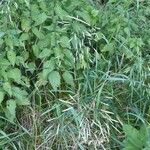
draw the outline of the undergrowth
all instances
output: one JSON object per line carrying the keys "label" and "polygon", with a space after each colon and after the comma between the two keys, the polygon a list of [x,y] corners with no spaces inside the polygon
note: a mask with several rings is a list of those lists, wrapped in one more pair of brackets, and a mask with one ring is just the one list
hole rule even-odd
{"label": "undergrowth", "polygon": [[14,0],[0,1],[0,108],[0,149],[25,150],[56,150],[121,150],[148,150],[150,147],[149,141],[150,137],[149,127],[150,117],[150,51],[150,0],[108,0],[104,1],[84,0],[77,1],[73,0]]}

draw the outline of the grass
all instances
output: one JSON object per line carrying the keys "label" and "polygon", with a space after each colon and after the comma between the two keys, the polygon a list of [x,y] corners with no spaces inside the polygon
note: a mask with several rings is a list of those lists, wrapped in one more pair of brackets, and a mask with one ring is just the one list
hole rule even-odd
{"label": "grass", "polygon": [[[79,57],[75,65],[75,69],[71,69],[74,78],[75,88],[63,83],[56,92],[50,85],[40,85],[40,81],[35,82],[37,74],[32,74],[30,80],[33,84],[31,88],[29,97],[31,104],[27,106],[23,106],[17,107],[16,114],[16,121],[12,122],[4,116],[2,111],[0,117],[0,149],[25,150],[87,150],[116,150],[123,149],[125,136],[123,129],[124,124],[129,124],[139,129],[143,125],[149,125],[150,119],[150,73],[150,53],[149,49],[150,45],[150,23],[149,19],[150,15],[149,1],[137,1],[133,2],[124,2],[118,1],[114,3],[110,1],[103,4],[95,3],[91,1],[95,9],[99,9],[99,15],[96,16],[98,21],[94,27],[84,20],[74,17],[71,18],[86,26],[90,26],[87,32],[83,32],[83,37],[79,38],[76,47],[84,47],[76,52],[76,57]],[[9,8],[11,8],[9,0],[0,15],[1,16],[6,9],[9,19],[14,15]],[[70,24],[62,21],[61,24],[65,24],[65,29]],[[78,69],[78,65],[82,63],[84,69]],[[37,73],[41,69],[40,65],[35,72]],[[3,8],[2,4],[0,2],[0,8]],[[59,70],[62,72],[64,66]],[[77,34],[71,33],[75,36]]]}

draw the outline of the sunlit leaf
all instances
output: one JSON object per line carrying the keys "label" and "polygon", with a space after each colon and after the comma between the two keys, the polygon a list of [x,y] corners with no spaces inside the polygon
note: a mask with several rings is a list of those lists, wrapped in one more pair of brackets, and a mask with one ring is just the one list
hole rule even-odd
{"label": "sunlit leaf", "polygon": [[21,71],[17,68],[13,68],[15,69],[10,69],[7,73],[8,78],[10,78],[14,80],[15,82],[20,83],[21,81]]}
{"label": "sunlit leaf", "polygon": [[63,78],[65,82],[69,85],[70,85],[74,87],[74,82],[72,74],[67,71],[66,70],[63,74]]}
{"label": "sunlit leaf", "polygon": [[3,82],[3,88],[11,97],[12,95],[12,91],[11,84],[9,82],[5,82],[4,84]]}
{"label": "sunlit leaf", "polygon": [[48,79],[49,81],[54,90],[57,91],[57,89],[60,85],[60,82],[61,78],[59,72],[55,71],[53,71],[49,74]]}
{"label": "sunlit leaf", "polygon": [[11,50],[10,49],[7,53],[7,57],[11,64],[14,66],[16,61],[16,55],[15,51]]}
{"label": "sunlit leaf", "polygon": [[8,119],[9,120],[12,122],[14,122],[14,120],[16,116],[16,101],[12,99],[10,101],[9,99],[6,103],[6,106],[5,115]]}

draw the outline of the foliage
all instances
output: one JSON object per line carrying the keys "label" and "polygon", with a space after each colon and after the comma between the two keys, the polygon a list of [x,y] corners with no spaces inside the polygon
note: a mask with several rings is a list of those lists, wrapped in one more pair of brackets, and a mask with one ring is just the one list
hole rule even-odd
{"label": "foliage", "polygon": [[[113,149],[120,148],[123,144],[125,150],[132,149],[136,149],[149,148],[146,142],[149,138],[147,132],[150,127],[140,127],[144,124],[149,124],[149,104],[150,96],[149,73],[150,55],[149,51],[150,43],[150,2],[145,0],[126,0],[122,1],[118,0],[81,0],[77,2],[76,0],[22,0],[4,1],[0,2],[0,102],[1,106],[0,117],[0,127],[4,130],[0,130],[0,149],[45,149],[77,149]],[[124,131],[126,138],[122,144],[120,137]],[[131,126],[138,126],[139,131]],[[133,145],[133,141],[138,144]]]}
{"label": "foliage", "polygon": [[126,139],[124,141],[125,146],[124,150],[148,150],[150,147],[150,131],[149,127],[144,126],[139,129],[141,130],[138,130],[130,125],[124,125],[124,130],[126,137]]}
{"label": "foliage", "polygon": [[[28,104],[28,94],[22,95],[25,92],[31,93],[30,89],[34,89],[30,87],[37,83],[46,83],[43,81],[49,82],[55,91],[60,87],[61,82],[64,77],[64,82],[69,85],[73,86],[74,84],[72,70],[76,68],[75,62],[78,62],[78,69],[85,68],[87,67],[87,63],[84,59],[84,55],[82,49],[86,51],[88,47],[80,44],[84,41],[84,37],[90,30],[89,26],[86,22],[82,21],[74,16],[78,15],[87,18],[93,27],[96,21],[91,22],[96,16],[97,11],[92,8],[84,1],[79,2],[77,5],[75,1],[53,1],[49,4],[48,1],[33,1],[30,5],[28,1],[27,1],[20,0],[15,2],[11,2],[4,4],[2,13],[1,14],[1,47],[3,51],[1,53],[1,81],[2,85],[1,90],[1,99],[4,99],[4,95],[7,95],[7,100],[14,98],[14,101],[18,101],[19,104]],[[23,99],[18,98],[12,90],[18,88],[20,88],[17,91]],[[77,6],[81,6],[84,5],[84,8],[80,8]],[[60,76],[60,72],[63,73],[63,77]],[[32,81],[32,76],[35,78]],[[76,53],[78,56],[75,57]],[[69,15],[71,11],[71,16]],[[22,94],[22,89],[24,90]],[[9,7],[6,9],[4,8]],[[7,106],[6,109],[7,112]]]}

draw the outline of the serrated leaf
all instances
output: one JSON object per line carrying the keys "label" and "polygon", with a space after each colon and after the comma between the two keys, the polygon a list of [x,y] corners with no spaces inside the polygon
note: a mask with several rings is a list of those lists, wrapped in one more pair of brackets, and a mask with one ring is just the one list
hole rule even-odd
{"label": "serrated leaf", "polygon": [[30,29],[30,22],[29,18],[23,18],[21,21],[21,27],[23,31],[28,32]]}
{"label": "serrated leaf", "polygon": [[0,68],[4,70],[8,68],[11,64],[10,63],[7,59],[2,59],[4,58],[0,59]]}
{"label": "serrated leaf", "polygon": [[28,99],[29,98],[23,98],[25,99],[16,99],[16,104],[19,105],[23,106],[31,104],[30,103]]}
{"label": "serrated leaf", "polygon": [[55,64],[54,59],[51,59],[51,60],[44,62],[43,67],[42,75],[43,79],[47,79],[49,73],[54,70],[55,66]]}
{"label": "serrated leaf", "polygon": [[5,81],[9,80],[8,79],[6,71],[4,69],[0,69],[0,78],[2,79],[3,77],[4,81]]}
{"label": "serrated leaf", "polygon": [[63,78],[65,82],[69,85],[70,85],[74,87],[74,82],[72,74],[67,71],[66,70],[63,74]]}
{"label": "serrated leaf", "polygon": [[6,45],[10,47],[11,48],[13,48],[13,40],[11,36],[9,36],[5,38],[5,41]]}
{"label": "serrated leaf", "polygon": [[47,6],[45,2],[46,1],[42,1],[40,0],[39,3],[40,8],[44,11],[47,11]]}
{"label": "serrated leaf", "polygon": [[4,99],[5,93],[6,92],[1,91],[0,92],[0,105]]}
{"label": "serrated leaf", "polygon": [[44,39],[39,40],[39,43],[38,41],[37,46],[41,49],[45,48],[51,44],[51,34],[50,36],[49,34],[45,36]]}
{"label": "serrated leaf", "polygon": [[11,97],[12,95],[12,91],[11,84],[9,82],[5,82],[3,85],[3,87],[4,91],[6,91]]}
{"label": "serrated leaf", "polygon": [[28,77],[24,76],[21,77],[22,79],[20,84],[27,87],[28,89],[30,86],[30,81]]}
{"label": "serrated leaf", "polygon": [[11,64],[14,66],[16,61],[16,54],[13,50],[9,50],[7,53],[7,57]]}
{"label": "serrated leaf", "polygon": [[23,59],[24,57],[24,63],[29,57],[29,52],[27,51],[23,51],[22,54]]}
{"label": "serrated leaf", "polygon": [[59,19],[63,19],[61,20],[65,19],[69,20],[71,18],[67,17],[68,15],[68,13],[59,6],[61,5],[57,5],[55,8],[55,13],[61,18]]}
{"label": "serrated leaf", "polygon": [[[75,59],[73,55],[70,50],[67,50],[67,48],[64,52],[65,57],[64,58],[64,63],[66,67],[66,68],[71,69],[69,68],[74,68],[75,60]],[[80,64],[81,64],[81,63],[80,62]]]}
{"label": "serrated leaf", "polygon": [[5,116],[12,122],[14,122],[14,120],[16,116],[16,101],[11,99],[12,100],[8,100],[6,103],[6,105]]}
{"label": "serrated leaf", "polygon": [[28,33],[25,33],[21,34],[21,35],[19,39],[21,40],[19,41],[25,41],[29,39],[29,34]]}
{"label": "serrated leaf", "polygon": [[68,37],[66,36],[62,36],[60,39],[60,44],[61,46],[66,48],[70,48],[70,41]]}
{"label": "serrated leaf", "polygon": [[44,38],[44,34],[41,32],[35,27],[32,29],[32,32],[38,37],[36,38],[43,39]]}
{"label": "serrated leaf", "polygon": [[28,95],[27,91],[21,89],[17,87],[14,87],[12,88],[13,96],[15,96],[17,99],[26,98]]}
{"label": "serrated leaf", "polygon": [[57,47],[53,49],[55,56],[55,58],[63,59],[64,56],[63,49]]}
{"label": "serrated leaf", "polygon": [[50,56],[52,53],[53,52],[49,49],[45,48],[45,50],[44,48],[40,54],[39,54],[38,58],[42,58],[40,59],[45,58],[46,58]]}
{"label": "serrated leaf", "polygon": [[81,17],[83,20],[89,24],[90,24],[93,18],[90,17],[92,16],[90,16],[88,11],[83,11],[85,12],[81,11],[83,12],[79,11],[77,11],[77,15]]}
{"label": "serrated leaf", "polygon": [[18,68],[14,68],[14,69],[9,70],[7,73],[8,78],[10,78],[14,80],[15,82],[20,83],[21,81],[21,72]]}
{"label": "serrated leaf", "polygon": [[35,24],[34,25],[36,26],[41,24],[45,21],[47,21],[45,20],[49,17],[45,14],[47,13],[42,12],[44,13],[40,13],[35,19],[34,17]]}
{"label": "serrated leaf", "polygon": [[65,48],[64,53],[66,57],[66,59],[64,61],[67,59],[71,64],[74,64],[75,63],[75,59],[71,51],[67,49],[66,50]]}
{"label": "serrated leaf", "polygon": [[56,92],[58,90],[56,89],[60,86],[60,82],[61,78],[59,72],[55,71],[53,71],[48,75],[48,79],[51,85]]}
{"label": "serrated leaf", "polygon": [[17,56],[16,59],[16,65],[18,65],[19,67],[20,64],[24,66],[25,66],[24,58],[20,56]]}
{"label": "serrated leaf", "polygon": [[13,87],[12,89],[13,95],[16,99],[16,104],[19,105],[29,105],[30,103],[28,99],[28,93],[26,91],[21,89],[17,87]]}

